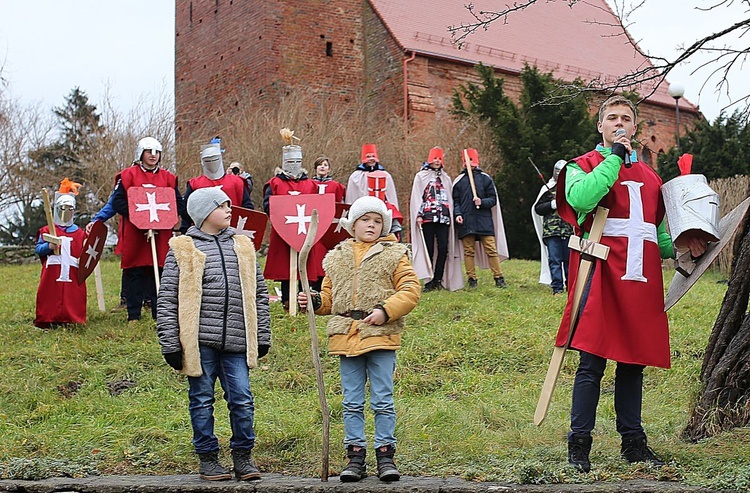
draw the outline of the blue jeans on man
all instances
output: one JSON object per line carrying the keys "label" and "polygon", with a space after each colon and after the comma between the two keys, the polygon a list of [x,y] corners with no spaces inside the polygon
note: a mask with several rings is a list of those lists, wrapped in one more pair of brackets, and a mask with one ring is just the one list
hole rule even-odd
{"label": "blue jeans on man", "polygon": [[344,444],[366,447],[364,408],[366,384],[369,378],[370,384],[370,406],[374,414],[375,429],[374,444],[375,449],[389,444],[396,445],[395,431],[396,417],[393,395],[393,379],[396,363],[396,353],[392,350],[376,350],[354,357],[341,356],[340,361],[340,370],[343,395],[343,418],[345,435]]}
{"label": "blue jeans on man", "polygon": [[561,293],[567,285],[570,250],[568,246],[569,238],[557,236],[550,236],[543,239],[548,251],[548,262],[551,278],[551,286],[554,294]]}
{"label": "blue jeans on man", "polygon": [[219,444],[214,432],[214,422],[215,382],[218,377],[224,393],[224,398],[228,404],[230,423],[232,434],[229,445],[232,450],[249,450],[253,448],[255,440],[254,423],[254,399],[250,388],[249,371],[245,353],[233,353],[221,351],[200,345],[200,354],[203,373],[200,377],[188,377],[189,387],[189,409],[193,433],[193,442],[196,454],[201,454],[219,451]]}

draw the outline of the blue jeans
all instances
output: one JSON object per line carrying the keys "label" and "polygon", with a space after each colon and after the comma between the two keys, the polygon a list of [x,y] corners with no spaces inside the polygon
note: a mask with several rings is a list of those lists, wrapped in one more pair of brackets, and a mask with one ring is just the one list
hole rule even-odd
{"label": "blue jeans", "polygon": [[396,445],[395,433],[396,417],[393,396],[393,376],[396,364],[396,355],[394,350],[377,350],[354,357],[340,357],[340,370],[343,395],[343,418],[345,435],[344,444],[366,447],[364,408],[365,402],[365,389],[368,378],[370,382],[370,406],[374,414],[375,433],[374,442],[375,448],[391,444]]}
{"label": "blue jeans", "polygon": [[249,371],[245,353],[229,353],[206,347],[200,345],[200,354],[203,373],[200,377],[188,377],[189,387],[189,408],[193,433],[193,443],[196,455],[220,450],[219,444],[214,432],[214,419],[213,415],[215,398],[214,393],[215,382],[218,376],[228,407],[232,436],[230,440],[230,448],[234,450],[248,450],[253,448],[255,440],[254,425],[254,401],[249,382]]}
{"label": "blue jeans", "polygon": [[[600,383],[606,367],[607,360],[603,358],[580,350],[580,362],[575,377],[573,391],[571,415],[571,432],[577,434],[590,435],[595,425],[596,411],[600,395]],[[646,435],[641,423],[643,371],[645,366],[618,362],[615,373],[615,380],[614,403],[616,414],[616,426],[618,433],[623,437],[628,438]]]}
{"label": "blue jeans", "polygon": [[544,242],[547,247],[548,253],[548,263],[551,276],[551,286],[554,293],[562,292],[567,283],[570,252],[568,245],[568,238],[556,236],[544,238]]}

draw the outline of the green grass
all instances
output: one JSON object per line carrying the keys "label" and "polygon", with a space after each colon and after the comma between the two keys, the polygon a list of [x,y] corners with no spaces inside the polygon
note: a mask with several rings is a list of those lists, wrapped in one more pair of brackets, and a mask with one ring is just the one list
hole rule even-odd
{"label": "green grass", "polygon": [[[533,425],[532,418],[565,301],[537,283],[538,262],[514,260],[503,263],[508,289],[495,289],[488,271],[481,271],[477,291],[427,292],[409,317],[396,375],[398,463],[405,475],[457,475],[467,479],[535,483],[611,481],[634,478],[672,480],[695,485],[742,490],[750,486],[750,461],[745,457],[750,443],[750,429],[738,429],[694,445],[679,438],[698,390],[703,351],[725,291],[718,274],[710,272],[669,312],[674,357],[672,370],[646,369],[643,419],[652,445],[670,463],[662,469],[628,465],[620,459],[612,397],[614,364],[607,366],[594,440],[592,474],[580,475],[567,468],[565,439],[576,354],[569,353],[547,418],[540,428]],[[117,474],[181,474],[195,471],[185,379],[169,369],[162,359],[150,316],[133,325],[125,324],[125,314],[100,313],[91,293],[88,325],[44,332],[32,327],[39,265],[21,266],[0,266],[0,362],[4,371],[0,383],[0,476],[33,478],[52,475]],[[307,317],[289,318],[278,303],[272,304],[273,350],[250,375],[256,402],[257,461],[262,470],[314,477],[319,475],[321,418],[310,354]],[[336,473],[344,463],[341,396],[336,359],[322,355],[331,419],[331,470]],[[102,263],[107,307],[118,304],[119,264],[110,261]],[[226,407],[218,401],[216,431],[225,450],[230,434]],[[135,385],[116,396],[111,395],[107,385],[126,379]],[[324,345],[324,318],[318,318],[318,333]],[[372,417],[368,410],[368,436],[372,436]]]}

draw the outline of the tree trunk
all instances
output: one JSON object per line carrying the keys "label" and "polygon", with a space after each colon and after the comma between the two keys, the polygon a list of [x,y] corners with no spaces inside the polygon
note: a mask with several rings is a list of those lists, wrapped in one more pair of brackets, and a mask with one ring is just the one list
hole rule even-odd
{"label": "tree trunk", "polygon": [[683,433],[683,438],[694,442],[712,436],[735,427],[747,425],[750,420],[750,316],[747,312],[750,291],[750,215],[747,216],[741,229],[742,233],[739,252],[735,257],[734,265],[726,294],[706,348],[701,373],[702,390]]}

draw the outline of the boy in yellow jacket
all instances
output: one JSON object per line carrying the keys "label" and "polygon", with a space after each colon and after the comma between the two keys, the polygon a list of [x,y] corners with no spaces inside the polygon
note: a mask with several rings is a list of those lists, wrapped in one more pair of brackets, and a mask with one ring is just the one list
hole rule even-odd
{"label": "boy in yellow jacket", "polygon": [[[340,476],[342,482],[354,482],[366,477],[366,445],[364,411],[366,382],[370,379],[370,406],[374,412],[375,428],[374,445],[377,459],[378,477],[383,481],[398,481],[400,476],[393,459],[396,445],[395,431],[396,417],[393,399],[393,379],[396,363],[395,351],[401,347],[401,333],[404,329],[404,316],[416,306],[421,296],[421,286],[412,265],[408,248],[391,233],[392,214],[383,201],[375,197],[366,196],[358,199],[351,206],[348,219],[341,219],[341,224],[355,237],[342,242],[326,255],[322,265],[326,273],[320,293],[313,293],[312,304],[317,315],[332,315],[328,322],[329,354],[340,356],[340,370],[343,395],[343,415],[348,462]],[[297,297],[301,309],[306,309],[308,301],[303,292]]]}

